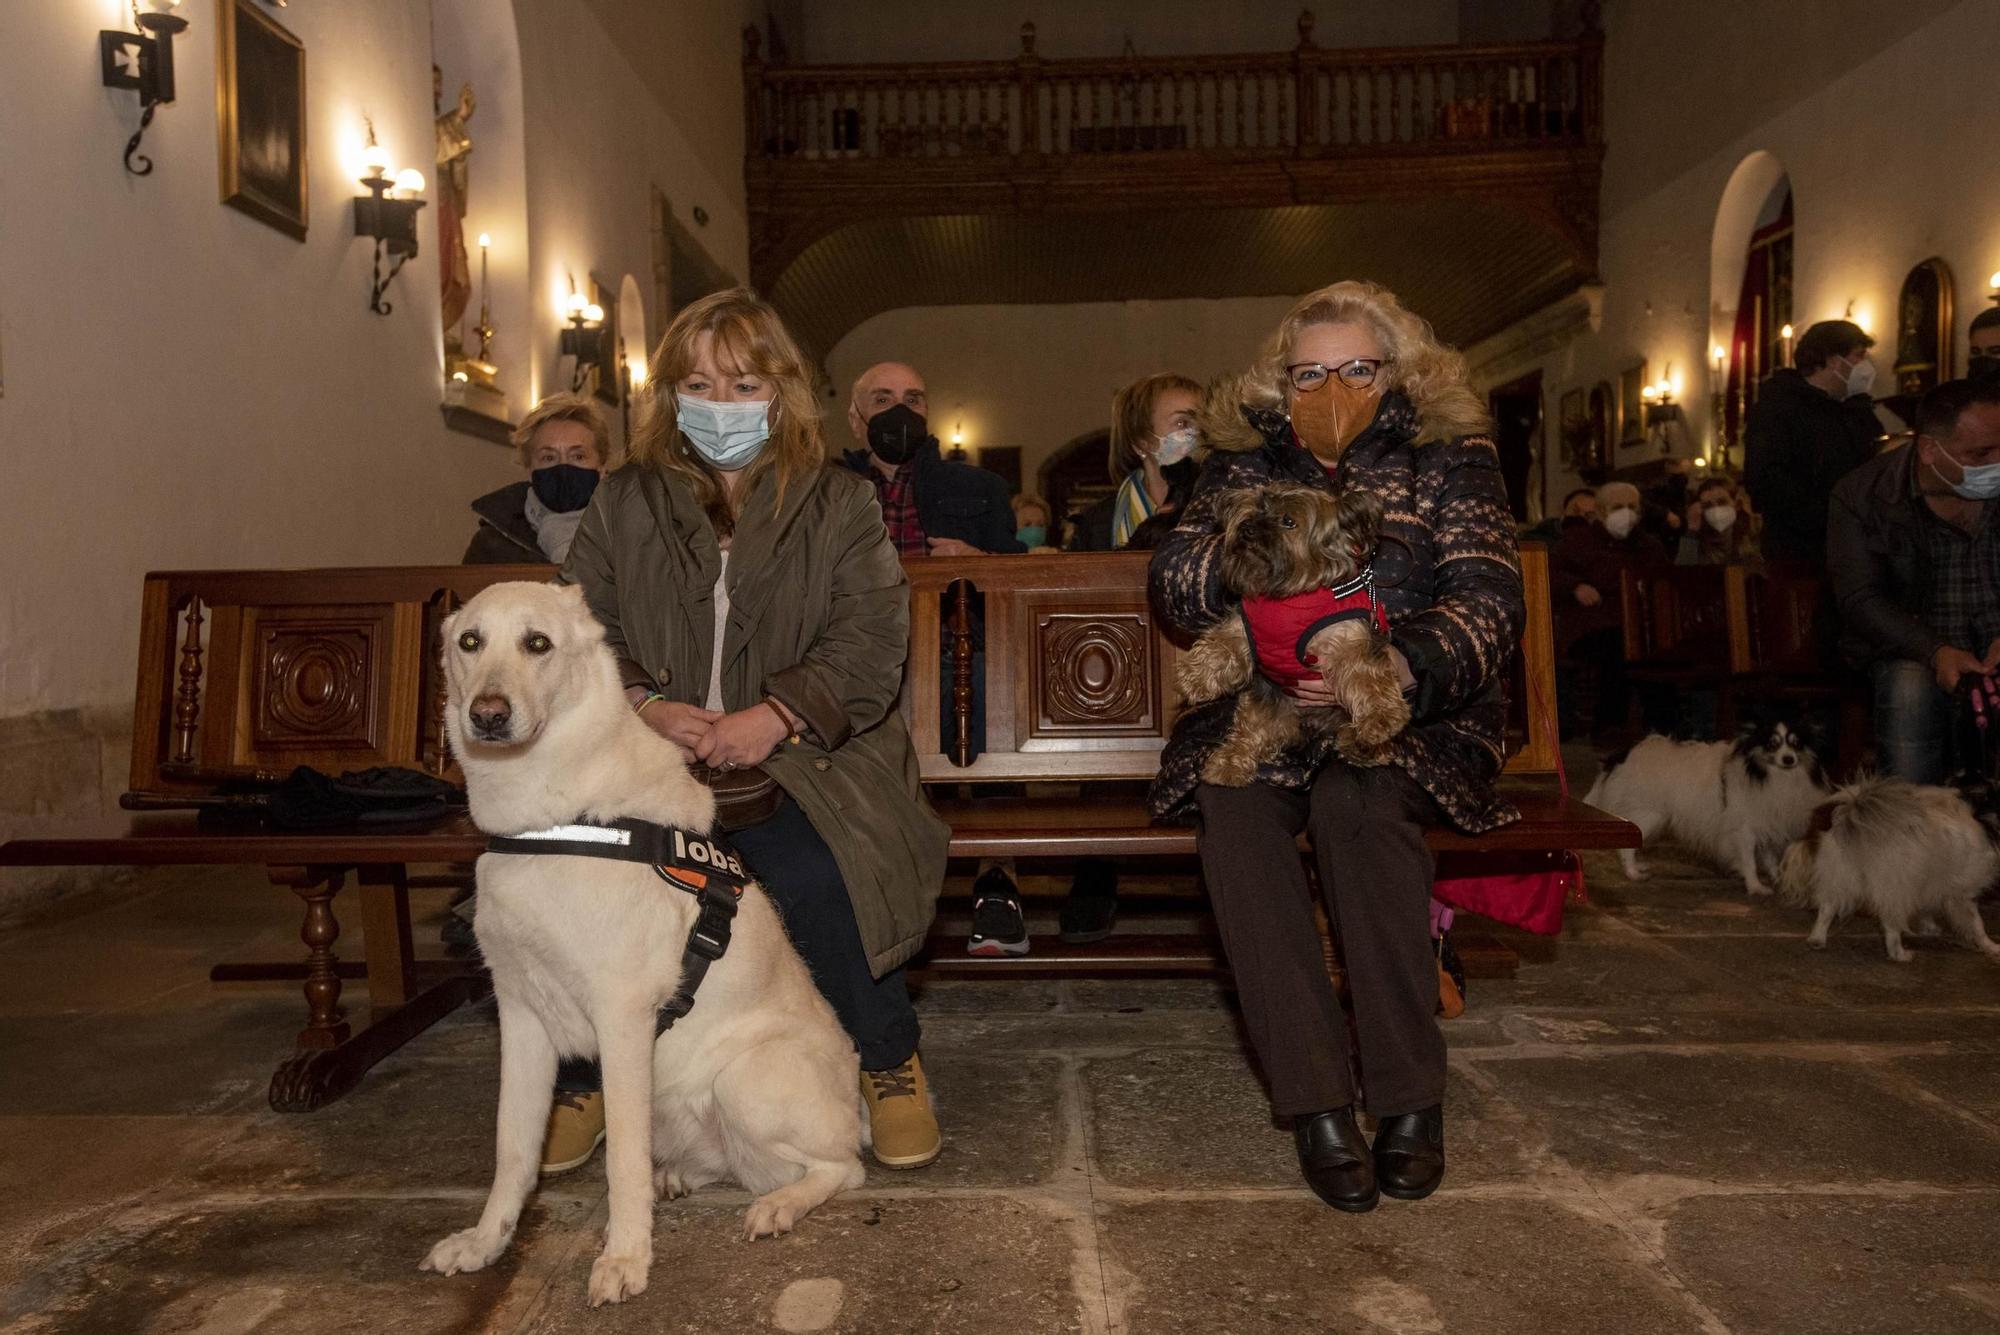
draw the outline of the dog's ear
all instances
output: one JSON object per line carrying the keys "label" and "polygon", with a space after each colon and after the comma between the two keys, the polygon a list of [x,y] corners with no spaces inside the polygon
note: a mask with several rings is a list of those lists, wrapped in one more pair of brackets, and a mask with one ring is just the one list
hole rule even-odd
{"label": "dog's ear", "polygon": [[1222,492],[1216,497],[1214,513],[1217,527],[1226,542],[1233,538],[1238,527],[1261,508],[1263,498],[1259,488],[1233,488]]}
{"label": "dog's ear", "polygon": [[1336,517],[1342,529],[1354,547],[1356,560],[1362,560],[1375,548],[1380,536],[1384,508],[1380,498],[1372,493],[1350,488],[1341,494],[1336,505]]}

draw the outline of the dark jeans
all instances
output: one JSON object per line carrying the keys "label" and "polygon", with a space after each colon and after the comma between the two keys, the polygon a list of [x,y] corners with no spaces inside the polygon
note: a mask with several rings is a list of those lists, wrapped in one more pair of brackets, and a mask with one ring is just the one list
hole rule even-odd
{"label": "dark jeans", "polygon": [[[1241,789],[1203,785],[1196,790],[1201,862],[1252,1043],[1268,1078],[1274,1113],[1296,1116],[1354,1104],[1358,1082],[1366,1109],[1379,1117],[1419,1111],[1443,1100],[1447,1051],[1435,1017],[1439,988],[1429,919],[1434,860],[1424,842],[1424,826],[1438,818],[1434,802],[1413,780],[1395,767],[1354,768],[1334,759],[1303,793],[1256,783]],[[1294,843],[1300,830],[1310,827],[1323,898],[1340,950],[1354,1008],[1354,1040],[1324,964],[1309,886]]]}
{"label": "dark jeans", "polygon": [[1954,702],[1938,685],[1930,667],[1912,660],[1889,660],[1873,663],[1874,721],[1878,772],[1919,784],[1938,784],[1948,779],[1953,767],[1951,739]]}
{"label": "dark jeans", "polygon": [[[833,854],[800,808],[788,797],[769,820],[726,836],[770,897],[814,981],[858,1049],[864,1070],[884,1070],[903,1064],[918,1048],[919,1024],[901,967],[877,978],[872,975],[847,891]],[[578,1058],[560,1064],[555,1088],[562,1090],[593,1091],[600,1087],[596,1061]]]}

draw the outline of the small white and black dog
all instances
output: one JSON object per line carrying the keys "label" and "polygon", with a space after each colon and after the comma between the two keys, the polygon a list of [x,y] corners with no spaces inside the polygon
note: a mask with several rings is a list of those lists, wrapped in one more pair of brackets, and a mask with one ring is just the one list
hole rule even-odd
{"label": "small white and black dog", "polygon": [[[1625,754],[1609,757],[1585,800],[1639,826],[1646,847],[1663,834],[1677,839],[1707,858],[1739,872],[1750,895],[1771,894],[1760,869],[1774,866],[1784,847],[1805,834],[1812,811],[1827,799],[1829,788],[1820,759],[1805,729],[1787,719],[1747,725],[1735,742],[1685,742],[1658,735],[1647,736]],[[1622,850],[1620,855],[1627,879],[1642,880],[1648,875],[1635,850]]]}
{"label": "small white and black dog", "polygon": [[1807,833],[1784,853],[1777,884],[1786,903],[1817,908],[1818,916],[1807,943],[1824,949],[1830,926],[1860,908],[1880,919],[1889,958],[1901,963],[1911,959],[1902,935],[1926,919],[1942,919],[1968,945],[2000,962],[2000,946],[1988,937],[1975,901],[2000,878],[2000,858],[1991,833],[1958,793],[1949,788],[1914,785],[1897,779],[1869,777],[1842,788],[1813,812]]}

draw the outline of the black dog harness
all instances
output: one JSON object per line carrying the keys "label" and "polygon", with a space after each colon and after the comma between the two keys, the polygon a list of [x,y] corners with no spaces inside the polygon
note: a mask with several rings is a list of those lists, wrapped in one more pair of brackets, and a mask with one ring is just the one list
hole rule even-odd
{"label": "black dog harness", "polygon": [[486,851],[505,854],[590,857],[646,864],[669,886],[695,897],[701,907],[684,949],[681,983],[674,995],[659,1008],[655,1036],[664,1034],[693,1008],[696,993],[711,964],[726,954],[740,897],[752,878],[734,851],[704,833],[632,819],[622,819],[602,824],[581,822],[518,835],[490,837]]}

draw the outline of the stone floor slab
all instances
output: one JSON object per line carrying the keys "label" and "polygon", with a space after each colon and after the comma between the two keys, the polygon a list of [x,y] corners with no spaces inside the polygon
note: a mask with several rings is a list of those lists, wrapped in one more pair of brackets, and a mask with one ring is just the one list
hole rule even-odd
{"label": "stone floor slab", "polygon": [[1553,1154],[1575,1167],[1597,1174],[1663,1174],[1729,1182],[2000,1181],[2000,1144],[1950,1114],[1893,1096],[1856,1067],[1838,1062],[1714,1054],[1625,1053],[1585,1059],[1541,1058],[1485,1061],[1479,1069],[1508,1101],[1545,1127]]}
{"label": "stone floor slab", "polygon": [[525,1214],[510,1252],[488,1271],[445,1278],[420,1274],[415,1267],[436,1240],[476,1219],[476,1202],[404,1198],[256,1200],[192,1206],[79,1240],[0,1296],[0,1327],[16,1320],[39,1335],[107,1335],[111,1332],[278,1331],[333,1335],[476,1331],[541,1247],[567,1248],[588,1211],[578,1204],[537,1204]]}
{"label": "stone floor slab", "polygon": [[[1093,1162],[1108,1183],[1122,1188],[1156,1190],[1298,1187],[1301,1183],[1290,1130],[1274,1121],[1263,1086],[1241,1057],[1215,1053],[1162,1050],[1091,1061],[1085,1064]],[[1455,1070],[1446,1082],[1447,1134],[1453,1186],[1517,1177],[1527,1171],[1537,1145]]]}
{"label": "stone floor slab", "polygon": [[1668,1262],[1736,1335],[1990,1335],[2000,1324],[2000,1192],[1973,1197],[1888,1199],[1878,1196],[1778,1196],[1697,1198],[1679,1204],[1666,1230]]}
{"label": "stone floor slab", "polygon": [[1558,1207],[1534,1200],[1456,1200],[1441,1196],[1416,1204],[1387,1201],[1369,1215],[1341,1216],[1308,1197],[1295,1201],[1176,1201],[1116,1207],[1104,1212],[1109,1255],[1131,1278],[1134,1295],[1125,1314],[1126,1328],[1149,1335],[1215,1335],[1251,1331],[1295,1332],[1301,1335],[1394,1335],[1466,1331],[1487,1335],[1679,1335],[1702,1328],[1663,1281],[1631,1258],[1626,1241],[1608,1226],[1586,1222]]}
{"label": "stone floor slab", "polygon": [[545,1301],[522,1329],[523,1335],[620,1335],[624,1332],[824,1331],[834,1335],[958,1335],[1063,1335],[1085,1329],[1071,1282],[1071,1241],[1065,1218],[1014,1200],[866,1200],[839,1197],[813,1213],[786,1237],[747,1243],[740,1239],[742,1207],[693,1200],[660,1206],[655,1225],[655,1260],[649,1290],[619,1306],[588,1310],[584,1297],[592,1246],[552,1277]]}

